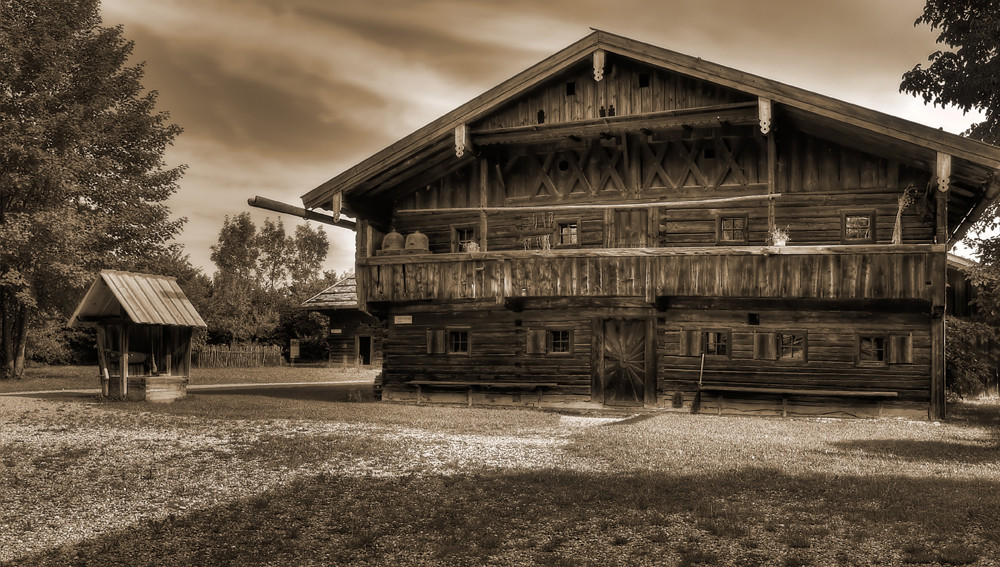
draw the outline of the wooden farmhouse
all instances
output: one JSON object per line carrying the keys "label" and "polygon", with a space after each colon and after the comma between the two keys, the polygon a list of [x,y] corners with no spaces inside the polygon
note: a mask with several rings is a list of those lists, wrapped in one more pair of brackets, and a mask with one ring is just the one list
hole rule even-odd
{"label": "wooden farmhouse", "polygon": [[304,194],[303,206],[357,219],[356,287],[359,305],[385,322],[384,397],[388,400],[543,405],[630,406],[785,414],[918,415],[945,417],[944,325],[947,252],[997,196],[1000,149],[848,103],[602,31],[596,31]]}
{"label": "wooden farmhouse", "polygon": [[191,368],[192,333],[195,327],[207,327],[173,277],[104,270],[88,291],[70,319],[69,327],[83,326],[96,327],[99,367],[103,395],[141,401],[166,402],[185,396]]}
{"label": "wooden farmhouse", "polygon": [[327,341],[330,351],[329,358],[331,362],[367,366],[380,363],[384,322],[361,309],[358,304],[355,275],[349,272],[332,285],[302,303],[301,308],[325,315],[329,320]]}

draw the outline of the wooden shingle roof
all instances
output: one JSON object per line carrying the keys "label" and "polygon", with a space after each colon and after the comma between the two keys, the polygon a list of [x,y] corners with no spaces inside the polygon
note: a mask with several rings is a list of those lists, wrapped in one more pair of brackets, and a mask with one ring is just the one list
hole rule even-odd
{"label": "wooden shingle roof", "polygon": [[355,276],[352,272],[347,274],[335,283],[302,303],[300,307],[304,309],[317,310],[359,309]]}
{"label": "wooden shingle roof", "polygon": [[179,286],[174,277],[109,270],[103,270],[87,292],[70,319],[69,326],[93,326],[97,320],[126,316],[132,323],[193,327],[203,327],[207,326]]}

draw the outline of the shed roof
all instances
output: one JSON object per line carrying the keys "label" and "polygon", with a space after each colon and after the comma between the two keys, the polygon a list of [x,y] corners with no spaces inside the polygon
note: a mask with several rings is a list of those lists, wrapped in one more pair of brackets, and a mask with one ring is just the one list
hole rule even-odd
{"label": "shed roof", "polygon": [[335,283],[314,296],[301,303],[302,308],[314,310],[326,310],[359,309],[355,273],[351,272],[341,278]]}
{"label": "shed roof", "polygon": [[207,326],[179,286],[174,277],[109,270],[103,270],[78,306],[69,322],[69,326],[93,326],[98,320],[113,317],[126,316],[132,323],[194,327]]}

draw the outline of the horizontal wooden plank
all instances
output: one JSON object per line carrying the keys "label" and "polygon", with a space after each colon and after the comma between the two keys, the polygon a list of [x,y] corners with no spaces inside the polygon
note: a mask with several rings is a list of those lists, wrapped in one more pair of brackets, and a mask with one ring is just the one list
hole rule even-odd
{"label": "horizontal wooden plank", "polygon": [[794,395],[834,396],[839,397],[876,397],[893,398],[898,397],[898,392],[892,391],[839,390],[833,390],[782,388],[775,388],[719,385],[702,384],[698,388],[703,391],[748,393]]}

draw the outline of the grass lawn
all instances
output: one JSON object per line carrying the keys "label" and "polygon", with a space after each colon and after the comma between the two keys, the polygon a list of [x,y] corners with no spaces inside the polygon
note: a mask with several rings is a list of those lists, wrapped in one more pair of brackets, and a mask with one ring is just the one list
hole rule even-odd
{"label": "grass lawn", "polygon": [[[307,365],[297,365],[293,367],[231,368],[193,368],[190,384],[195,385],[265,383],[310,382],[357,380],[372,380],[379,371],[360,367],[354,367]],[[55,390],[98,389],[100,385],[97,366],[39,366],[27,368],[23,379],[11,381],[0,381],[0,393]]]}
{"label": "grass lawn", "polygon": [[673,414],[563,415],[555,412],[407,405],[198,393],[169,405],[99,402],[78,398],[1,398],[0,497],[0,560],[13,565],[769,565],[994,565],[1000,552],[1000,404],[997,399],[952,406],[953,419],[940,423],[894,420],[777,419]]}

